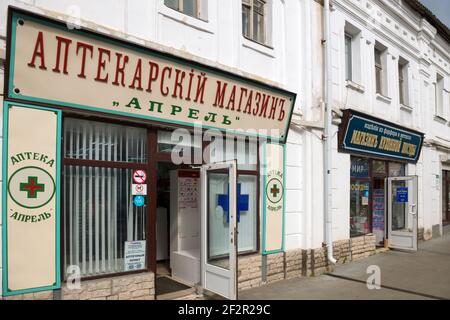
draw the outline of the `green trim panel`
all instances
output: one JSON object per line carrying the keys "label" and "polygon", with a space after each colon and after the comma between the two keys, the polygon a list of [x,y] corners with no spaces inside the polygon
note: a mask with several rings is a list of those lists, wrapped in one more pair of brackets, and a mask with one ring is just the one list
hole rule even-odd
{"label": "green trim panel", "polygon": [[265,143],[263,147],[263,181],[264,190],[263,193],[263,224],[262,247],[262,254],[265,255],[280,253],[285,251],[285,218],[286,196],[286,145],[281,145],[283,149],[283,194],[282,227],[282,245],[281,249],[277,250],[267,251],[266,248],[266,213],[267,215],[266,208],[267,202],[266,198],[267,198],[266,192],[267,174],[267,164],[266,162],[267,158],[266,149],[267,143]]}
{"label": "green trim panel", "polygon": [[[2,256],[3,278],[2,292],[3,296],[9,296],[35,292],[60,289],[61,285],[60,248],[60,198],[61,176],[61,150],[62,118],[62,111],[55,109],[32,106],[24,104],[4,101],[3,106],[3,140],[2,145],[3,149],[2,153],[3,157],[2,170],[3,175],[2,188],[2,219],[3,223],[2,228]],[[55,218],[56,238],[55,254],[56,258],[56,272],[55,283],[51,286],[12,291],[8,289],[8,274],[7,259],[8,255],[7,248],[7,193],[8,145],[9,111],[12,106],[55,112],[57,116],[56,173],[56,214]]]}

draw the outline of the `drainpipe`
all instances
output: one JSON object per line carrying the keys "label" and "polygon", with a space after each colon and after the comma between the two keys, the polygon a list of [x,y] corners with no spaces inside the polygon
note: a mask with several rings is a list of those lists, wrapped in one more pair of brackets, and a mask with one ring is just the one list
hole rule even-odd
{"label": "drainpipe", "polygon": [[331,67],[331,48],[330,25],[330,0],[324,0],[324,9],[323,13],[324,17],[324,39],[323,41],[325,49],[325,83],[324,94],[325,98],[324,127],[324,199],[325,242],[327,247],[327,256],[330,263],[336,264],[336,260],[333,256],[332,220],[332,192],[331,188],[332,184],[331,178],[332,162],[332,136],[331,132],[332,120],[332,90]]}

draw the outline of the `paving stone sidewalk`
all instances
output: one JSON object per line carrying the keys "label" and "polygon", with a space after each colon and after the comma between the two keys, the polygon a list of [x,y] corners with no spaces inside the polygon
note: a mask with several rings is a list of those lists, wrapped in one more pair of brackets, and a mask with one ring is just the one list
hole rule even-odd
{"label": "paving stone sidewalk", "polygon": [[[337,266],[332,273],[315,277],[306,277],[282,281],[265,286],[241,292],[239,296],[240,301],[252,299],[258,300],[277,299],[299,300],[318,299],[360,300],[415,299],[450,299],[450,230],[447,226],[442,237],[428,241],[419,243],[419,250],[415,253],[409,253],[391,250],[387,252],[378,254],[359,261]],[[368,290],[366,282],[369,276],[367,268],[375,265],[381,268],[381,290]]]}

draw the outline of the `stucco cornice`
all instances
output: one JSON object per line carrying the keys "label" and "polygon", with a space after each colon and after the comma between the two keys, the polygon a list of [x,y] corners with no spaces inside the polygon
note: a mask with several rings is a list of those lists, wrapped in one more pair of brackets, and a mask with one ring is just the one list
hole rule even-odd
{"label": "stucco cornice", "polygon": [[350,17],[357,21],[363,26],[367,28],[371,28],[374,34],[378,37],[386,40],[396,45],[405,52],[409,52],[410,55],[418,58],[420,53],[420,48],[406,41],[401,37],[398,36],[385,26],[382,23],[380,28],[372,28],[366,24],[370,17],[371,16],[348,0],[341,0],[339,1],[333,1],[333,5],[346,13]]}

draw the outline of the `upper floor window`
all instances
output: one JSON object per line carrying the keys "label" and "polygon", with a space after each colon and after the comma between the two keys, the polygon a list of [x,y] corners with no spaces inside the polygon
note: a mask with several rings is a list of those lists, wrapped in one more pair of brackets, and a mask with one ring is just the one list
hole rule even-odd
{"label": "upper floor window", "polygon": [[436,76],[435,93],[435,112],[437,116],[443,116],[444,114],[443,98],[444,88],[444,77],[439,74],[436,75]]}
{"label": "upper floor window", "polygon": [[348,80],[353,81],[352,72],[352,36],[347,33],[345,35],[345,64],[346,80]]}
{"label": "upper floor window", "polygon": [[399,100],[400,104],[407,106],[409,105],[408,88],[408,70],[409,62],[403,58],[399,56],[398,67],[398,78],[399,84],[398,82],[399,94]]}
{"label": "upper floor window", "polygon": [[190,16],[203,20],[207,20],[207,0],[164,0],[164,4],[168,7]]}
{"label": "upper floor window", "polygon": [[375,69],[375,73],[376,93],[387,97],[387,70],[386,66],[387,62],[386,56],[387,52],[387,48],[381,45],[380,43],[376,42],[374,51]]}
{"label": "upper floor window", "polygon": [[267,29],[266,27],[268,18],[267,1],[263,0],[242,0],[242,17],[243,33],[244,37],[262,44],[267,44]]}
{"label": "upper floor window", "polygon": [[381,61],[381,52],[379,49],[375,48],[375,66],[376,86],[376,93],[382,93],[382,79],[383,67]]}
{"label": "upper floor window", "polygon": [[345,53],[345,80],[361,85],[361,30],[352,24],[347,21],[345,23],[344,35]]}

